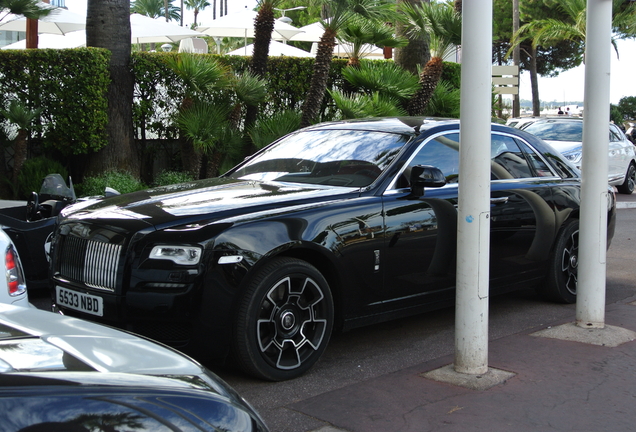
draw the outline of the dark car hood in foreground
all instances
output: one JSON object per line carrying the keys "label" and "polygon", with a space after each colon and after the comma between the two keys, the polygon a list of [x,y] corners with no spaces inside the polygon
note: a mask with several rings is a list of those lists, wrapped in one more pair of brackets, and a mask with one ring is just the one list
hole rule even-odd
{"label": "dark car hood in foreground", "polygon": [[99,218],[102,223],[106,220],[134,220],[160,228],[164,224],[174,225],[192,220],[200,220],[202,215],[209,215],[204,218],[210,222],[234,215],[238,209],[244,215],[248,206],[253,212],[313,202],[328,198],[337,199],[358,190],[357,188],[335,187],[268,182],[242,181],[220,178],[215,178],[150,189],[108,198],[91,199],[74,205],[64,210],[62,215],[72,220],[77,220]]}

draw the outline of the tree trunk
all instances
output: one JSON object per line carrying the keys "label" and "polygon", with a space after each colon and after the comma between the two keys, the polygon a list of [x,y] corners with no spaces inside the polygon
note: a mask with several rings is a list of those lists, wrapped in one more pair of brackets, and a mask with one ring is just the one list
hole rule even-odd
{"label": "tree trunk", "polygon": [[28,132],[24,129],[20,129],[14,141],[14,154],[13,167],[12,180],[15,187],[18,183],[18,177],[21,169],[23,165],[27,158],[27,146]]}
{"label": "tree trunk", "polygon": [[11,175],[9,172],[9,168],[7,165],[7,156],[6,152],[3,147],[0,151],[0,199],[6,199],[13,198],[13,194],[10,185]]}
{"label": "tree trunk", "polygon": [[86,171],[90,175],[113,169],[127,171],[137,175],[139,168],[137,154],[134,150],[134,140],[132,114],[133,92],[133,78],[130,65],[131,45],[130,4],[129,0],[87,0],[86,38],[87,46],[106,48],[111,51],[110,66],[109,65],[111,82],[108,88],[108,123],[107,127],[108,145],[97,152],[89,155]]}
{"label": "tree trunk", "polygon": [[327,86],[332,57],[335,45],[335,40],[336,32],[327,28],[319,43],[314,65],[312,77],[309,90],[308,90],[302,110],[301,127],[305,127],[310,125],[315,121],[318,116]]}
{"label": "tree trunk", "polygon": [[[394,59],[395,63],[414,74],[418,74],[417,66],[427,64],[430,59],[430,54],[427,37],[417,37],[407,34],[407,27],[402,23],[398,22],[396,25],[396,35],[404,37],[409,41],[407,46],[394,49]],[[398,0],[398,10],[401,3],[407,3],[414,5],[422,3],[422,0]]]}
{"label": "tree trunk", "polygon": [[[272,1],[268,2],[262,2],[256,17],[254,25],[255,33],[253,53],[251,60],[250,69],[255,76],[265,79],[267,74],[269,47],[274,26],[275,16]],[[254,105],[248,105],[245,122],[245,130],[255,123],[259,112],[259,107]]]}
{"label": "tree trunk", "polygon": [[422,71],[419,82],[420,87],[410,100],[407,111],[409,115],[414,116],[424,114],[427,105],[430,100],[442,74],[443,68],[443,60],[439,57],[433,57],[426,65]]}
{"label": "tree trunk", "polygon": [[538,83],[537,62],[537,51],[535,47],[531,47],[530,71],[532,98],[533,116],[540,116],[540,103]]}

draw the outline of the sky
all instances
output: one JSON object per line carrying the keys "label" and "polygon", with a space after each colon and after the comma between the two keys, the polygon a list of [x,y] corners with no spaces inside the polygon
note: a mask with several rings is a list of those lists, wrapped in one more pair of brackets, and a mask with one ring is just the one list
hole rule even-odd
{"label": "sky", "polygon": [[[612,49],[610,96],[610,103],[617,104],[622,97],[629,96],[636,96],[636,40],[623,40],[618,42],[619,59]],[[554,78],[539,78],[539,93],[541,100],[548,102],[555,101],[559,103],[570,101],[584,101],[584,85],[585,65],[563,72]],[[256,0],[228,0],[229,13],[236,13],[246,9],[253,9],[256,5]],[[520,77],[520,95],[521,99],[531,100],[530,75],[525,71]],[[69,10],[81,14],[86,14],[86,0],[66,0],[65,3]],[[212,8],[210,7],[199,14],[198,22],[205,23],[212,20]],[[194,20],[193,11],[185,9],[184,24],[189,26]],[[175,0],[173,4],[178,5],[180,0]]]}

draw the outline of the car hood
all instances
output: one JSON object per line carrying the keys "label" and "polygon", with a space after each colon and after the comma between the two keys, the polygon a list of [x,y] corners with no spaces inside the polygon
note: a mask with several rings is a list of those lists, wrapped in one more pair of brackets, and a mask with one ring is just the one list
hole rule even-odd
{"label": "car hood", "polygon": [[566,153],[573,150],[582,149],[582,142],[570,141],[543,140],[561,153]]}
{"label": "car hood", "polygon": [[173,350],[135,335],[85,321],[32,308],[24,308],[0,304],[0,324],[22,332],[27,335],[5,339],[3,343],[10,343],[16,345],[17,349],[7,350],[0,350],[0,367],[10,365],[17,370],[24,369],[33,370],[53,368],[57,357],[64,359],[64,354],[69,354],[82,363],[99,372],[109,372],[157,375],[206,375],[204,368],[189,358]]}
{"label": "car hood", "polygon": [[202,215],[210,222],[233,216],[239,213],[254,212],[330,199],[338,199],[359,189],[353,188],[254,181],[242,181],[220,178],[215,178],[180,184],[160,187],[113,197],[87,200],[66,208],[62,214],[69,219],[76,220],[99,218],[102,223],[114,223],[119,218],[161,228],[162,226],[186,223],[189,219],[200,220]]}

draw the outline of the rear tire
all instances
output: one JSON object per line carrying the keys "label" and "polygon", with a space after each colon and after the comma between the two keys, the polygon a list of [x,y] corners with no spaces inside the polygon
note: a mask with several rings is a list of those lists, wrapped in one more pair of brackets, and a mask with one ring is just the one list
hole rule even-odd
{"label": "rear tire", "polygon": [[332,296],[326,280],[316,268],[304,261],[292,258],[276,258],[267,264],[254,276],[241,300],[234,328],[234,355],[240,366],[244,371],[258,378],[273,381],[281,381],[295,378],[303,374],[313,366],[323,353],[329,341],[334,321],[334,310]]}
{"label": "rear tire", "polygon": [[622,194],[632,194],[636,186],[636,165],[632,162],[629,166],[625,178],[624,183],[618,186],[617,187],[618,192]]}
{"label": "rear tire", "polygon": [[558,238],[550,259],[549,270],[545,283],[539,288],[539,292],[545,299],[561,303],[575,303],[577,286],[578,272],[579,225],[579,220],[569,220],[559,232]]}

